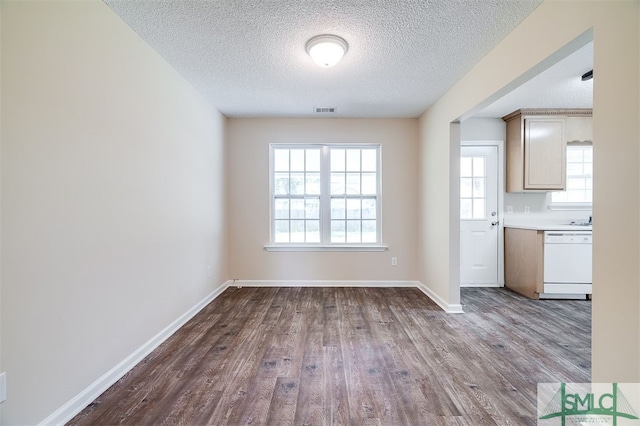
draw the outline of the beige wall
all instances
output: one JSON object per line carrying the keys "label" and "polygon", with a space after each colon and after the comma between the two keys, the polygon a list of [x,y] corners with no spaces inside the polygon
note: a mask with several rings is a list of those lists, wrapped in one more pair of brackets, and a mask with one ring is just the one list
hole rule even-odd
{"label": "beige wall", "polygon": [[[1,97],[2,89],[2,42],[1,42],[3,33],[2,16],[2,6],[0,3],[0,371],[5,371],[1,369],[3,365],[2,358],[2,282],[2,259],[1,252],[2,230],[1,224],[2,222],[2,202],[1,195],[2,179],[1,181],[2,173],[2,163],[1,159],[2,143],[2,101]],[[0,425],[2,422],[3,414],[2,405],[0,403]]]}
{"label": "beige wall", "polygon": [[[417,119],[230,119],[228,123],[230,189],[229,193],[231,277],[246,280],[416,280],[416,271],[417,125]],[[380,143],[382,147],[382,233],[383,243],[389,246],[388,252],[266,252],[262,248],[269,243],[269,143]],[[391,267],[391,256],[398,256],[398,266]]]}
{"label": "beige wall", "polygon": [[[607,142],[595,146],[594,231],[593,375],[595,381],[640,382],[640,282],[638,265],[640,261],[640,177],[638,169],[640,130],[638,126],[640,88],[638,18],[638,1],[595,1],[591,2],[547,1],[536,10],[420,118],[420,202],[419,279],[437,294],[450,303],[457,303],[459,285],[455,272],[459,267],[459,253],[455,249],[458,233],[459,213],[456,209],[458,148],[455,136],[450,130],[450,124],[496,99],[571,52],[588,40],[593,28],[594,46],[594,139]],[[436,204],[442,209],[431,209]]]}
{"label": "beige wall", "polygon": [[7,372],[8,399],[3,405],[3,421],[7,424],[35,424],[51,414],[227,280],[224,117],[211,107],[191,86],[100,1],[32,2],[2,2],[2,212],[2,304],[1,308],[2,370]]}

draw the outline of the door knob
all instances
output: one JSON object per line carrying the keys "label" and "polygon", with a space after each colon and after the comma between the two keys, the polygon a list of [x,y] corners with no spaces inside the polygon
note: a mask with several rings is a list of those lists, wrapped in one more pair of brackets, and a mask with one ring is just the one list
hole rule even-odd
{"label": "door knob", "polygon": [[499,224],[499,221],[494,221],[490,223],[492,224],[490,225],[495,226]]}

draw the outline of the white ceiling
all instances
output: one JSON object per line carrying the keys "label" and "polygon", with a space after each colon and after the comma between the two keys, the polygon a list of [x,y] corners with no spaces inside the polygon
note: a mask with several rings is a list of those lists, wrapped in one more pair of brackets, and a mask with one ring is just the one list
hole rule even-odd
{"label": "white ceiling", "polygon": [[502,117],[518,109],[525,108],[593,108],[593,80],[582,81],[581,76],[587,72],[593,69],[593,43],[592,41],[563,60],[557,63],[500,99],[479,112],[475,117]]}
{"label": "white ceiling", "polygon": [[[233,117],[312,116],[313,107],[337,107],[337,117],[417,117],[440,97],[543,1],[538,0],[184,0],[102,0],[225,115]],[[325,33],[341,36],[349,42],[349,51],[340,63],[330,68],[319,68],[305,53],[305,43],[313,36]]]}

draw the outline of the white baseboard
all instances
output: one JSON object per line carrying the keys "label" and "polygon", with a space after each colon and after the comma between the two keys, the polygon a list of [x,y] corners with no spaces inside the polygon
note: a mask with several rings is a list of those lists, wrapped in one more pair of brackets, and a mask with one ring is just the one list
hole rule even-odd
{"label": "white baseboard", "polygon": [[63,425],[70,420],[121,378],[150,353],[177,331],[180,328],[231,285],[231,281],[227,281],[199,302],[118,364],[99,378],[64,405],[50,415],[39,424],[42,425]]}
{"label": "white baseboard", "polygon": [[375,287],[379,288],[390,287],[403,287],[418,288],[443,309],[446,313],[462,313],[462,306],[458,304],[448,304],[427,287],[418,281],[332,280],[230,280],[223,284],[131,354],[65,404],[39,423],[40,426],[57,425],[63,425],[70,420],[121,378],[150,353],[165,341],[226,289],[233,286],[240,287]]}
{"label": "white baseboard", "polygon": [[233,280],[229,286],[244,287],[375,287],[379,288],[390,287],[416,287],[417,281],[373,280]]}
{"label": "white baseboard", "polygon": [[421,282],[417,282],[417,288],[423,292],[437,304],[447,313],[463,313],[462,305],[458,304],[450,304],[446,302],[429,288]]}
{"label": "white baseboard", "polygon": [[391,287],[399,287],[418,288],[426,295],[442,308],[446,313],[463,313],[462,305],[458,304],[448,304],[441,298],[419,281],[371,280],[242,280],[236,279],[231,282],[230,286],[241,287],[374,287],[378,288]]}

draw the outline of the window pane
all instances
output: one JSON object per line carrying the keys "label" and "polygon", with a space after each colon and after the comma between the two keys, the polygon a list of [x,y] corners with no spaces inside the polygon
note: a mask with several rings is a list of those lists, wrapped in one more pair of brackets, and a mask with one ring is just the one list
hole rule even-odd
{"label": "window pane", "polygon": [[306,243],[320,243],[320,238],[319,221],[317,220],[307,220],[306,223]]}
{"label": "window pane", "polygon": [[304,194],[304,177],[305,177],[304,173],[291,173],[290,182],[290,194],[300,195]]}
{"label": "window pane", "polygon": [[292,171],[305,171],[305,149],[291,149],[290,152],[290,157],[291,161],[290,166]]}
{"label": "window pane", "polygon": [[274,193],[277,195],[285,195],[289,193],[289,173],[275,173],[274,180]]}
{"label": "window pane", "polygon": [[567,181],[567,190],[576,189],[585,189],[585,182],[584,178],[568,178]]}
{"label": "window pane", "polygon": [[332,172],[345,171],[345,149],[330,149],[330,167]]}
{"label": "window pane", "polygon": [[289,219],[289,199],[276,199],[274,205],[274,218],[279,219]]}
{"label": "window pane", "polygon": [[346,163],[347,171],[360,171],[360,149],[348,149],[346,152]]}
{"label": "window pane", "polygon": [[593,151],[592,146],[586,146],[588,147],[583,147],[583,161],[592,163],[593,161]]}
{"label": "window pane", "polygon": [[583,160],[583,152],[581,148],[575,149],[578,147],[568,147],[567,152],[567,162],[582,162]]}
{"label": "window pane", "polygon": [[362,165],[361,170],[367,172],[373,172],[377,171],[377,150],[373,149],[364,149],[361,151],[362,155]]}
{"label": "window pane", "polygon": [[478,177],[485,177],[485,158],[483,157],[474,157],[473,160],[473,176]]}
{"label": "window pane", "polygon": [[320,173],[306,173],[306,194],[313,195],[320,195]]}
{"label": "window pane", "polygon": [[567,193],[567,197],[569,202],[580,202],[585,201],[586,197],[585,192],[584,190],[568,190]]}
{"label": "window pane", "polygon": [[346,182],[346,194],[361,194],[360,183],[360,173],[347,173]]}
{"label": "window pane", "polygon": [[473,178],[461,178],[461,184],[460,193],[461,197],[467,198],[472,197],[472,188]]}
{"label": "window pane", "polygon": [[301,199],[291,199],[290,202],[291,209],[290,212],[291,218],[296,219],[304,219],[305,215],[305,200]]}
{"label": "window pane", "polygon": [[592,176],[593,174],[593,164],[591,163],[584,163],[584,175],[588,176]]}
{"label": "window pane", "polygon": [[473,197],[477,197],[481,198],[485,197],[485,179],[483,178],[474,178],[473,181]]}
{"label": "window pane", "polygon": [[316,172],[320,172],[320,149],[307,149],[306,152],[306,171]]}
{"label": "window pane", "polygon": [[568,176],[572,176],[578,175],[578,176],[582,175],[584,171],[583,164],[581,163],[568,163],[567,165],[567,169],[566,171]]}
{"label": "window pane", "polygon": [[472,158],[470,157],[461,157],[460,172],[461,177],[472,177]]}
{"label": "window pane", "polygon": [[320,215],[319,216],[320,206],[320,200],[318,199],[306,199],[305,202],[305,210],[306,216],[304,216],[308,219],[319,219]]}
{"label": "window pane", "polygon": [[347,243],[357,243],[361,242],[361,222],[358,220],[347,220]]}
{"label": "window pane", "polygon": [[373,243],[377,242],[376,227],[376,220],[363,220],[362,223],[362,243]]}
{"label": "window pane", "polygon": [[340,195],[345,194],[345,177],[344,173],[331,173],[331,195]]}
{"label": "window pane", "polygon": [[362,173],[362,194],[367,195],[375,195],[377,192],[377,188],[376,173]]}
{"label": "window pane", "polygon": [[276,220],[274,228],[275,232],[275,242],[289,242],[289,220]]}
{"label": "window pane", "polygon": [[345,199],[331,199],[331,219],[346,219],[346,210]]}
{"label": "window pane", "polygon": [[291,242],[294,243],[304,242],[305,236],[305,220],[292,220],[290,223],[291,228],[290,239]]}
{"label": "window pane", "polygon": [[361,208],[361,200],[359,199],[347,199],[347,219],[359,219],[362,217]]}
{"label": "window pane", "polygon": [[289,171],[289,150],[285,149],[274,149],[274,171]]}
{"label": "window pane", "polygon": [[485,200],[483,199],[474,199],[473,202],[473,219],[484,219],[486,218],[485,207]]}
{"label": "window pane", "polygon": [[345,222],[341,220],[340,221],[332,220],[331,223],[331,243],[344,243],[346,235],[345,234]]}
{"label": "window pane", "polygon": [[376,210],[376,200],[370,199],[363,199],[362,202],[362,218],[365,219],[375,219],[377,211]]}
{"label": "window pane", "polygon": [[465,199],[461,200],[461,219],[472,219],[472,200],[470,199]]}

